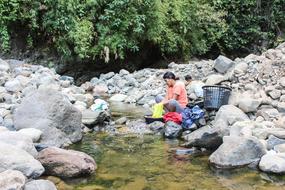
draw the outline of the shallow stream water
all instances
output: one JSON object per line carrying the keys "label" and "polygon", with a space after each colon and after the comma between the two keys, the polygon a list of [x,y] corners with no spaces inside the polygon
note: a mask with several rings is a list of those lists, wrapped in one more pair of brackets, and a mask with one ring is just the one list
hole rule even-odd
{"label": "shallow stream water", "polygon": [[[258,189],[277,190],[285,189],[285,177],[270,175],[253,170],[247,169],[242,169],[226,171],[219,171],[208,166],[208,155],[190,156],[180,155],[176,155],[173,149],[179,146],[179,140],[170,140],[164,139],[160,136],[147,135],[141,136],[130,135],[124,136],[112,136],[105,134],[89,134],[84,137],[82,142],[73,146],[72,148],[85,152],[93,157],[96,161],[98,168],[95,174],[87,178],[72,181],[67,183],[73,186],[77,190],[101,190],[105,189],[112,190],[196,190],[209,189],[214,190],[218,189],[249,190]],[[115,113],[116,117],[125,116],[132,118],[139,118],[144,114],[144,109],[127,105],[115,104],[117,105],[111,105],[112,113]]]}

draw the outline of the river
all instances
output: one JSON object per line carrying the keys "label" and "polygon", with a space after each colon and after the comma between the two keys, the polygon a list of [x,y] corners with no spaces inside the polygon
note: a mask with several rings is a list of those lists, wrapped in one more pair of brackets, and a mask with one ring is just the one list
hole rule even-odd
{"label": "river", "polygon": [[[87,178],[67,182],[77,190],[178,190],[192,190],[217,189],[221,190],[225,189],[238,190],[277,190],[285,189],[285,177],[273,175],[269,175],[255,170],[247,169],[240,169],[223,171],[211,168],[208,164],[208,155],[177,155],[174,150],[179,146],[179,140],[167,140],[160,136],[150,135],[139,136],[133,135],[128,135],[120,136],[101,133],[96,134],[92,133],[85,135],[82,142],[73,146],[72,148],[78,150],[82,151],[92,156],[96,161],[98,168],[95,174]],[[130,118],[138,118],[142,116],[144,112],[143,108],[130,105],[120,104],[114,104],[110,106],[115,117],[126,116]]]}

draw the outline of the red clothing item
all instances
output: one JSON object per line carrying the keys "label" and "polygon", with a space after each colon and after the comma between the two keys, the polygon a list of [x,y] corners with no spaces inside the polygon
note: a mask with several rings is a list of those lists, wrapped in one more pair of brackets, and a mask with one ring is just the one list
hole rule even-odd
{"label": "red clothing item", "polygon": [[174,112],[169,112],[165,114],[164,114],[163,118],[165,123],[169,121],[172,121],[178,124],[181,124],[182,122],[182,115],[180,113]]}
{"label": "red clothing item", "polygon": [[175,94],[178,95],[178,99],[177,100],[179,103],[181,107],[185,108],[188,103],[187,93],[184,82],[180,81],[176,81],[174,86],[172,87],[167,87],[166,99],[168,100],[173,99]]}

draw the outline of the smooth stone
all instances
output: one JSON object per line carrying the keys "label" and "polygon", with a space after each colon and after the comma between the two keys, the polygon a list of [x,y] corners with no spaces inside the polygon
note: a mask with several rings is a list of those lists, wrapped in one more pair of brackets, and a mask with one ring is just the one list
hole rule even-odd
{"label": "smooth stone", "polygon": [[25,151],[15,146],[8,144],[0,142],[0,153],[1,151],[0,158],[0,172],[2,172],[9,169],[21,171],[26,177],[31,178],[36,178],[42,175],[45,169],[43,167],[39,161],[35,159],[34,158],[33,156],[29,154]]}
{"label": "smooth stone", "polygon": [[24,190],[57,190],[56,186],[50,181],[49,180],[45,180],[39,179],[41,180],[34,180],[29,182],[25,184]]}
{"label": "smooth stone", "polygon": [[0,173],[0,189],[3,190],[22,190],[25,184],[26,178],[21,172],[16,170],[11,170],[9,169]]}
{"label": "smooth stone", "polygon": [[38,142],[42,134],[42,131],[34,128],[24,128],[26,129],[22,129],[16,132],[22,135],[24,135],[32,139],[34,143],[35,142]]}
{"label": "smooth stone", "polygon": [[93,158],[86,154],[82,152],[71,150],[67,150],[55,147],[50,147],[45,149],[40,152],[37,158],[42,164],[45,168],[45,174],[47,175],[51,175],[66,178],[78,177],[86,175],[89,175],[94,172],[97,168],[97,166]]}
{"label": "smooth stone", "polygon": [[262,157],[259,163],[259,169],[265,172],[281,174],[285,173],[285,154],[283,153],[277,153],[273,151],[270,151]]}

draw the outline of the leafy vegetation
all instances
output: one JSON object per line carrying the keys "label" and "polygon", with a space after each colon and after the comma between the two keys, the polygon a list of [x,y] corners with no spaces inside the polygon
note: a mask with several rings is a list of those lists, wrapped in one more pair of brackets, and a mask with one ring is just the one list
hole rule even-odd
{"label": "leafy vegetation", "polygon": [[216,10],[227,11],[226,21],[228,26],[226,31],[220,40],[220,46],[222,50],[233,51],[237,50],[246,52],[246,53],[258,50],[262,50],[262,48],[267,48],[276,45],[275,43],[279,43],[284,40],[284,37],[281,30],[285,28],[285,0],[214,0],[213,4]]}
{"label": "leafy vegetation", "polygon": [[36,49],[39,39],[43,39],[46,45],[53,47],[65,58],[76,56],[82,59],[96,59],[100,58],[106,61],[126,58],[127,54],[143,51],[147,44],[157,47],[163,56],[187,57],[206,53],[215,48],[223,52],[233,52],[237,50],[252,51],[264,46],[265,41],[269,47],[282,39],[282,29],[285,25],[285,0],[157,0],[32,0],[0,0],[0,43],[2,51],[9,52],[11,43],[11,37],[20,31],[15,30],[15,26],[22,28],[25,32],[27,47]]}

